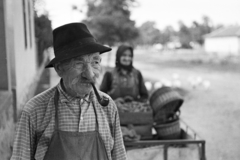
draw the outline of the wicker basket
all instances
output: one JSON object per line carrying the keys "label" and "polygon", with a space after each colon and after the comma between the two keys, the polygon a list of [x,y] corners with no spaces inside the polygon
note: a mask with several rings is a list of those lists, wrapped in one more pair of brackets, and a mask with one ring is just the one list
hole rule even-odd
{"label": "wicker basket", "polygon": [[174,111],[173,107],[177,105],[178,101],[173,101],[168,103],[167,103],[164,109],[161,109],[157,112],[156,113],[153,117],[154,117],[154,122],[158,124],[167,123],[170,119],[170,121],[180,116],[180,110]]}
{"label": "wicker basket", "polygon": [[154,125],[154,127],[157,133],[159,139],[164,139],[162,140],[171,139],[179,139],[181,136],[181,131],[179,119],[176,120],[168,123],[162,124],[158,124]]}
{"label": "wicker basket", "polygon": [[153,111],[154,121],[158,123],[165,123],[168,119],[168,118],[172,116],[178,111],[183,102],[183,99],[177,91],[170,87],[163,87],[154,91],[150,98],[150,106],[151,106]]}

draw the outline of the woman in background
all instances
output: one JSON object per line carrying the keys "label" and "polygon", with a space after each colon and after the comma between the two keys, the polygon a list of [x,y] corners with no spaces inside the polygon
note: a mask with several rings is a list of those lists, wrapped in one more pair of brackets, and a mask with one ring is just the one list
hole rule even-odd
{"label": "woman in background", "polygon": [[133,64],[133,49],[131,46],[125,45],[121,45],[120,47],[119,45],[116,55],[115,68],[111,71],[107,71],[104,76],[100,88],[100,90],[110,95],[114,100],[118,98],[122,98],[126,100],[144,102],[146,102],[148,98],[148,92],[145,86],[144,81],[144,80],[140,71],[133,67],[132,62]]}

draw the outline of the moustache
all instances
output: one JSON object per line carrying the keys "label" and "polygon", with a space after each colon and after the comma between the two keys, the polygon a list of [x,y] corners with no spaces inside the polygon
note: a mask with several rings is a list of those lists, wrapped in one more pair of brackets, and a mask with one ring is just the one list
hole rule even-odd
{"label": "moustache", "polygon": [[88,79],[84,77],[79,76],[75,78],[72,80],[72,85],[74,85],[80,83],[90,83],[88,84],[92,83],[91,84],[96,82],[96,77],[94,76],[93,78],[89,79]]}

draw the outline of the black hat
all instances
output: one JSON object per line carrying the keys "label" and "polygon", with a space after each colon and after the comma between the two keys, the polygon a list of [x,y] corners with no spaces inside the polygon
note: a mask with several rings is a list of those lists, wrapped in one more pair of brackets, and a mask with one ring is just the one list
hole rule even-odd
{"label": "black hat", "polygon": [[82,23],[71,23],[59,27],[53,30],[53,43],[55,58],[53,58],[45,68],[53,67],[53,64],[55,64],[58,62],[76,57],[93,53],[98,52],[102,53],[106,52],[111,51],[111,48],[107,47],[96,42],[96,41],[89,31],[86,25]]}

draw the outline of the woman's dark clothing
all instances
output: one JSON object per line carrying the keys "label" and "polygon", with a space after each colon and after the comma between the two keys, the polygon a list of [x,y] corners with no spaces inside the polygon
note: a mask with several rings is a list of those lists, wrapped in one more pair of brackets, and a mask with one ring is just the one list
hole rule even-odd
{"label": "woman's dark clothing", "polygon": [[110,72],[106,72],[103,79],[102,83],[100,87],[100,90],[108,94],[113,98],[111,99],[116,99],[120,97],[125,98],[123,97],[130,96],[135,100],[138,101],[146,101],[148,97],[148,92],[145,86],[144,81],[142,75],[140,71],[134,68],[132,68],[131,72],[127,72],[127,75],[123,74],[119,68],[115,68],[114,70]]}

